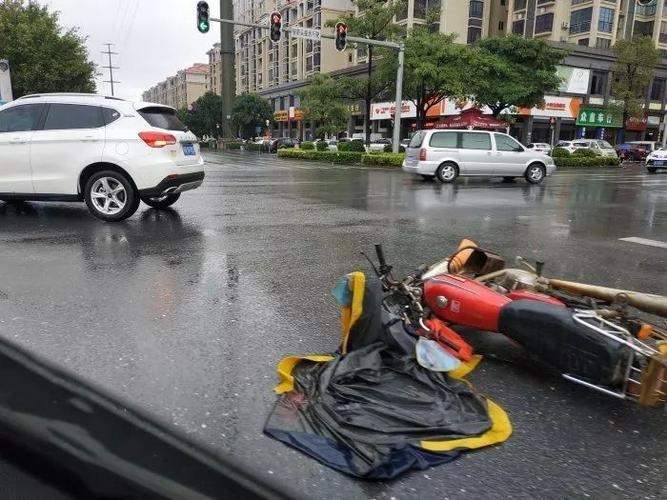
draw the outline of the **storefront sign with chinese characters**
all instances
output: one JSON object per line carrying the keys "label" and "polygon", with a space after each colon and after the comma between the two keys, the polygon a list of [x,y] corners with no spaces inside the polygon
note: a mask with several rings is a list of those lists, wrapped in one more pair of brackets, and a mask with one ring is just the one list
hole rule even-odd
{"label": "storefront sign with chinese characters", "polygon": [[299,121],[303,120],[303,111],[297,108],[292,107],[288,110],[282,110],[274,112],[274,121],[279,122],[295,121]]}
{"label": "storefront sign with chinese characters", "polygon": [[576,123],[579,126],[601,127],[608,128],[622,128],[622,115],[618,110],[606,108],[596,108],[585,106],[581,106]]}

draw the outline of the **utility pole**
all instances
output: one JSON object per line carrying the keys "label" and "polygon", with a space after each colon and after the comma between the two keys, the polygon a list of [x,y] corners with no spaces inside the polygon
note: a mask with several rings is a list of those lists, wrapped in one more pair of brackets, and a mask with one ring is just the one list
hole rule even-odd
{"label": "utility pole", "polygon": [[[231,121],[231,113],[233,100],[235,96],[235,59],[234,28],[232,24],[224,23],[220,23],[221,35],[221,73],[222,95],[222,126],[223,138],[232,138]],[[220,0],[220,18],[234,20],[233,0]]]}
{"label": "utility pole", "polygon": [[114,84],[117,83],[121,83],[121,82],[114,80],[113,73],[113,69],[121,69],[118,67],[113,66],[112,61],[112,55],[119,55],[115,52],[112,52],[111,47],[115,44],[111,43],[102,44],[107,46],[107,50],[101,53],[108,56],[108,66],[102,66],[103,69],[109,69],[109,80],[105,80],[104,83],[110,83],[111,87],[111,95],[113,96],[115,95],[114,90]]}

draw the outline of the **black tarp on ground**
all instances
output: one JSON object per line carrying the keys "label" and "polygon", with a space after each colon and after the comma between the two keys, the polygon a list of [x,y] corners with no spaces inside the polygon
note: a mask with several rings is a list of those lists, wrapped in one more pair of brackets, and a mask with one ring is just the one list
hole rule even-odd
{"label": "black tarp on ground", "polygon": [[502,409],[482,397],[465,381],[422,368],[415,359],[415,338],[406,332],[401,321],[382,302],[382,289],[377,279],[367,281],[361,272],[348,276],[352,298],[349,307],[343,309],[343,341],[338,354],[287,358],[278,366],[284,382],[275,390],[281,394],[263,429],[266,434],[285,443],[342,472],[368,479],[388,479],[412,469],[422,469],[453,460],[464,450],[504,441],[511,434],[511,427]]}

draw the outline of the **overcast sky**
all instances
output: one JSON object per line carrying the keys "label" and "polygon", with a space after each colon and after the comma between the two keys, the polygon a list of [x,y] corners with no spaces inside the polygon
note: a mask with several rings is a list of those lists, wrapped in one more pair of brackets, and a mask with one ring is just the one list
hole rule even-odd
{"label": "overcast sky", "polygon": [[[107,57],[102,55],[106,42],[115,43],[114,51],[120,54],[114,57],[114,66],[120,66],[120,70],[114,71],[114,79],[122,82],[116,86],[116,96],[138,101],[142,92],[159,81],[196,62],[208,63],[206,52],[219,38],[219,25],[213,22],[210,32],[204,35],[198,32],[196,25],[196,0],[38,0],[43,4],[49,5],[50,9],[60,11],[60,23],[65,28],[78,27],[81,35],[87,38],[89,57],[100,66],[99,71],[104,73],[97,78],[99,93],[110,94],[109,84],[101,82],[108,79],[108,71],[100,67],[108,64]],[[212,17],[219,17],[219,1],[209,0]]]}

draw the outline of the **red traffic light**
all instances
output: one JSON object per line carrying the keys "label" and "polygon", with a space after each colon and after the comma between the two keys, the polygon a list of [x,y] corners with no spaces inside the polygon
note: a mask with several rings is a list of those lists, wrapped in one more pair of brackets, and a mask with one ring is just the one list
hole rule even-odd
{"label": "red traffic light", "polygon": [[348,27],[346,23],[340,22],[335,25],[335,46],[336,50],[340,51],[344,51],[346,47],[347,41],[347,33]]}
{"label": "red traffic light", "polygon": [[281,12],[275,11],[270,14],[270,38],[274,43],[278,43],[282,36],[281,26],[282,24],[282,17]]}

